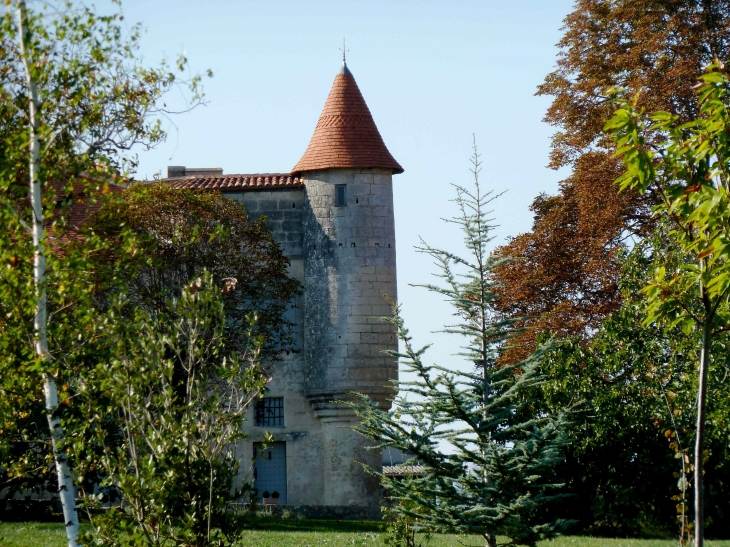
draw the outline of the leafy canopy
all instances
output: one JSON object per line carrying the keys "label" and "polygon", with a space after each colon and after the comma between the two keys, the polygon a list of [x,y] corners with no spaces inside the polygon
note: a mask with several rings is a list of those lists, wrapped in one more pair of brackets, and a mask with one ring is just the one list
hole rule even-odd
{"label": "leafy canopy", "polygon": [[[730,5],[729,1],[679,0],[578,0],[564,21],[555,70],[546,76],[536,93],[553,99],[544,120],[556,129],[551,145],[550,168],[571,167],[571,175],[561,182],[556,195],[539,195],[533,203],[534,223],[531,230],[514,238],[498,250],[500,256],[516,258],[496,270],[501,284],[498,308],[508,317],[530,316],[535,319],[513,342],[514,349],[504,358],[511,362],[525,357],[535,348],[540,333],[553,333],[589,339],[607,316],[623,305],[618,282],[622,272],[622,250],[639,240],[651,236],[654,220],[649,211],[658,198],[654,193],[622,192],[612,183],[623,171],[619,160],[613,157],[614,140],[603,132],[603,125],[615,110],[609,90],[620,85],[631,94],[641,91],[637,105],[650,111],[668,111],[684,123],[696,117],[699,110],[697,96],[691,88],[704,67],[716,57],[726,59],[730,53]],[[663,135],[646,133],[647,142],[661,142]]]}
{"label": "leafy canopy", "polygon": [[[97,256],[99,278],[108,289],[103,298],[122,290],[131,302],[155,316],[168,311],[167,300],[179,296],[189,280],[202,275],[203,271],[210,271],[216,284],[222,289],[230,279],[240,280],[224,301],[227,320],[226,343],[230,350],[237,350],[245,338],[240,334],[249,328],[248,318],[251,313],[258,315],[253,334],[264,337],[263,357],[273,358],[294,348],[293,324],[286,315],[299,288],[299,283],[288,276],[289,263],[268,228],[265,217],[252,221],[241,203],[227,198],[216,192],[178,189],[164,183],[134,185],[120,192],[110,194],[99,209],[82,228],[82,235],[97,236],[108,243],[105,251]],[[135,246],[129,247],[125,243],[131,233]]]}

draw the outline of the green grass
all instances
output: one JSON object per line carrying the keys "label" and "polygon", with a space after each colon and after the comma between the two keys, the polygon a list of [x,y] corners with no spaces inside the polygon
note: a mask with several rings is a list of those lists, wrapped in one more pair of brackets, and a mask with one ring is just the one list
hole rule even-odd
{"label": "green grass", "polygon": [[[313,521],[290,519],[262,519],[255,524],[253,529],[243,531],[236,547],[339,547],[354,546],[379,547],[383,545],[381,540],[380,523],[356,522]],[[5,547],[65,547],[65,535],[62,525],[47,523],[0,523],[0,546]],[[540,547],[677,547],[677,541],[666,540],[613,539],[568,536],[544,543]],[[477,537],[466,538],[449,535],[437,535],[428,547],[454,547],[471,546],[475,547],[483,545]],[[730,541],[706,541],[707,547],[730,547]]]}
{"label": "green grass", "polygon": [[0,545],[3,547],[7,546],[18,547],[63,547],[65,545],[65,533],[62,524],[46,523],[0,523]]}

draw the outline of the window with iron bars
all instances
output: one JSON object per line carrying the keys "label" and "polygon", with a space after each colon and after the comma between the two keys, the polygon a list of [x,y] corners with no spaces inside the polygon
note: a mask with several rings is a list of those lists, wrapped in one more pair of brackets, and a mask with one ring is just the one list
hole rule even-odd
{"label": "window with iron bars", "polygon": [[284,408],[283,397],[265,397],[256,401],[255,406],[255,412],[254,425],[258,427],[284,427]]}

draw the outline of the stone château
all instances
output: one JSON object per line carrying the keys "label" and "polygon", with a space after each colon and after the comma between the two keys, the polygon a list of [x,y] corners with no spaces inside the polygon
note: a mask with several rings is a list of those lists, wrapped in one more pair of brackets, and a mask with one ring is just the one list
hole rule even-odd
{"label": "stone ch\u00e2teau", "polygon": [[[291,272],[304,287],[292,311],[298,330],[298,351],[273,364],[272,378],[265,396],[257,402],[245,426],[248,439],[243,443],[241,481],[253,481],[261,501],[300,507],[304,514],[341,517],[378,516],[381,491],[377,479],[364,472],[359,461],[379,470],[382,465],[380,452],[366,449],[367,441],[350,429],[354,418],[349,408],[338,402],[356,392],[367,394],[386,409],[393,394],[389,382],[397,377],[397,363],[381,351],[398,349],[393,327],[375,318],[392,313],[383,295],[396,299],[396,260],[392,176],[404,171],[386,147],[353,76],[343,60],[305,154],[288,174],[223,175],[222,169],[191,169],[169,166],[166,181],[180,188],[213,189],[242,202],[252,217],[266,215],[271,230],[291,264]],[[262,452],[259,447],[266,431],[273,433],[276,441]]]}

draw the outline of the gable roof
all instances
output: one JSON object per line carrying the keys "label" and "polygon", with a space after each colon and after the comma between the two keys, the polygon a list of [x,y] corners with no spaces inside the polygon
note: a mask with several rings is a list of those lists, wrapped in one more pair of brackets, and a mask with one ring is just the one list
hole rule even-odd
{"label": "gable roof", "polygon": [[403,169],[389,152],[380,134],[369,110],[352,74],[343,62],[343,67],[335,79],[307,149],[302,157],[292,170],[292,175],[308,171],[336,168],[377,168],[392,169],[393,173],[402,173]]}

